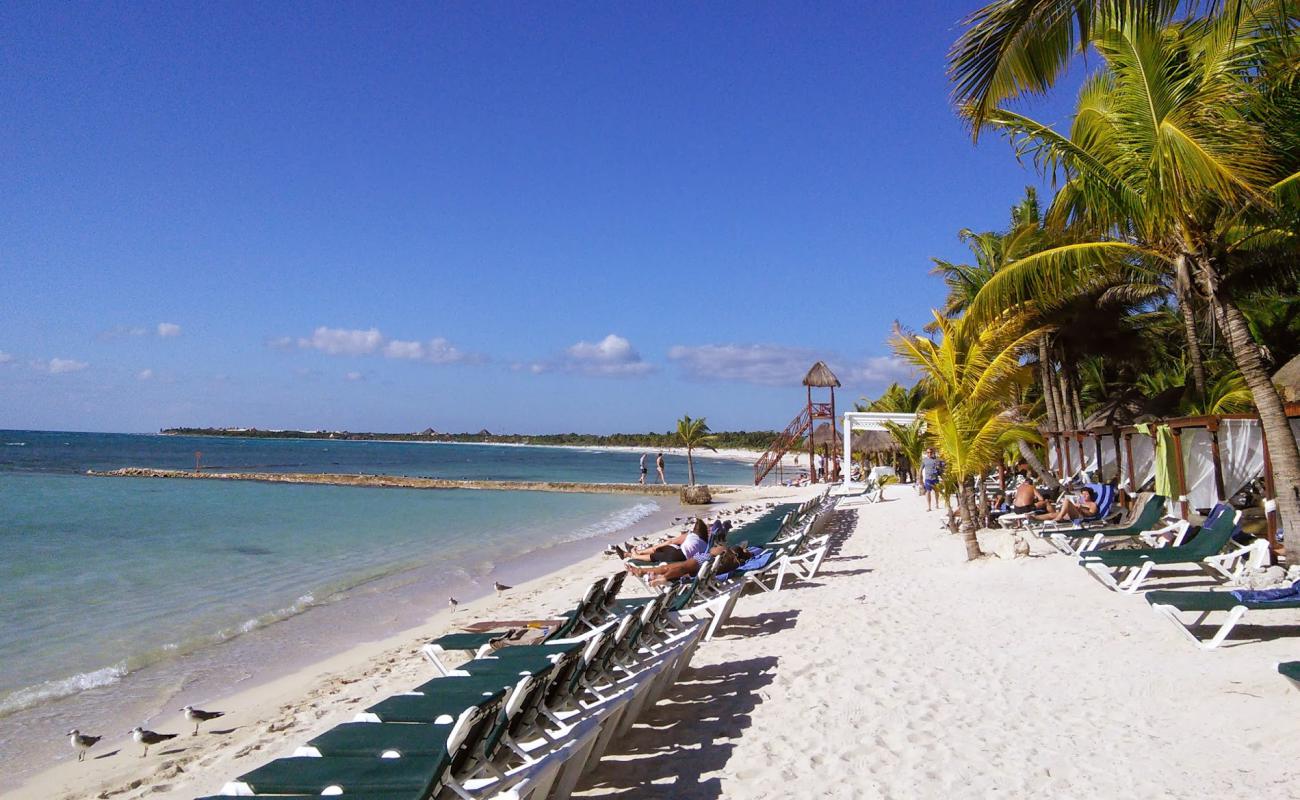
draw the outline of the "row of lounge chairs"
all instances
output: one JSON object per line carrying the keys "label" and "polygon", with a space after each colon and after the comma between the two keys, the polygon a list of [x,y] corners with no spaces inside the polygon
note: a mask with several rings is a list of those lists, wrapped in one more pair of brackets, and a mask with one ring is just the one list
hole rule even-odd
{"label": "row of lounge chairs", "polygon": [[567,797],[581,775],[615,736],[627,729],[645,704],[654,702],[687,664],[704,628],[700,624],[674,625],[667,610],[673,596],[662,595],[632,612],[614,615],[576,636],[550,639],[542,643],[502,648],[444,671],[444,675],[370,706],[353,719],[312,739],[290,757],[277,759],[226,784],[218,797],[245,796],[296,798],[338,796],[392,800],[426,800],[446,795],[471,800],[490,797],[530,798]]}
{"label": "row of lounge chairs", "polygon": [[[814,535],[832,503],[824,495],[797,508],[781,507],[737,532],[766,555],[729,575],[716,575],[717,558],[703,565],[695,577],[649,597],[619,598],[627,573],[619,572],[591,583],[574,609],[558,616],[535,644],[504,646],[506,631],[470,632],[445,635],[421,648],[441,676],[372,705],[349,721],[315,737],[289,757],[277,759],[225,785],[220,794],[204,800],[235,796],[304,800],[309,797],[338,796],[379,800],[427,800],[446,796],[466,800],[567,798],[583,773],[599,760],[611,740],[627,731],[646,705],[654,703],[686,667],[697,644],[724,623],[746,585],[775,592],[790,574],[813,577],[826,553],[826,540]],[[474,653],[469,661],[452,666],[446,657],[454,651]]]}
{"label": "row of lounge chairs", "polygon": [[[1259,539],[1245,545],[1234,543],[1242,513],[1223,502],[1215,506],[1189,542],[1190,524],[1184,520],[1166,520],[1167,499],[1157,494],[1139,499],[1138,509],[1127,524],[1109,528],[1091,528],[1047,531],[1043,534],[1064,551],[1075,555],[1092,576],[1114,591],[1131,594],[1146,586],[1154,570],[1176,566],[1194,566],[1216,579],[1236,581],[1269,563],[1268,542]],[[1231,590],[1153,590],[1143,595],[1154,611],[1174,623],[1184,635],[1201,649],[1212,650],[1221,645],[1249,610],[1300,609],[1300,597],[1262,601],[1241,598]],[[1227,615],[1211,637],[1203,639],[1193,630],[1204,625],[1212,614],[1221,612]],[[1106,545],[1126,540],[1141,540],[1145,547],[1122,549],[1101,549]],[[1196,617],[1188,625],[1179,614],[1192,613]]]}

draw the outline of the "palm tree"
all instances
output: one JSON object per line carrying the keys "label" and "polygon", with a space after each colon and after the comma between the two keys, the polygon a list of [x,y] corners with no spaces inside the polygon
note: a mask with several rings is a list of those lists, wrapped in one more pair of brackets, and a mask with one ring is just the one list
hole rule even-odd
{"label": "palm tree", "polygon": [[970,317],[948,318],[935,311],[933,324],[939,338],[908,334],[897,328],[892,342],[896,353],[920,369],[931,405],[922,412],[929,441],[938,448],[958,489],[960,526],[969,559],[979,558],[974,483],[983,473],[997,463],[1006,447],[1019,439],[1038,440],[1036,428],[1013,414],[1014,387],[1023,380],[1027,368],[1021,362],[1022,355],[1046,330],[1028,327],[1026,315],[1007,314],[996,320],[977,324]]}
{"label": "palm tree", "polygon": [[[926,445],[924,420],[918,418],[906,426],[890,420],[882,423],[898,444],[901,452],[905,459],[908,467],[908,472],[915,477],[915,471],[920,464]],[[920,481],[917,481],[918,494],[921,489]]]}
{"label": "palm tree", "polygon": [[890,385],[880,397],[875,400],[869,400],[865,397],[861,397],[861,402],[855,404],[856,411],[863,412],[914,413],[922,407],[926,399],[923,387],[919,382],[908,389],[895,382]]}
{"label": "palm tree", "polygon": [[712,444],[716,437],[710,430],[704,418],[691,419],[690,415],[686,415],[677,421],[677,436],[687,450],[688,464],[688,480],[690,487],[696,484],[693,462],[693,448],[702,447],[716,451]]}
{"label": "palm tree", "polygon": [[[1090,31],[1090,41],[1106,67],[1085,84],[1070,138],[1022,115],[996,109],[983,112],[988,124],[1012,135],[1020,154],[1030,153],[1045,171],[1064,170],[1069,178],[1055,205],[1063,214],[1107,223],[1112,235],[1049,248],[1021,259],[989,280],[972,305],[974,312],[995,315],[1014,302],[1046,295],[1065,296],[1094,280],[1099,265],[1127,264],[1131,268],[1160,263],[1209,305],[1260,416],[1278,490],[1278,510],[1284,530],[1300,530],[1300,454],[1275,387],[1232,290],[1232,277],[1260,259],[1260,251],[1296,253],[1293,220],[1300,183],[1296,149],[1277,140],[1300,127],[1300,111],[1294,105],[1265,114],[1252,107],[1259,89],[1250,82],[1271,72],[1258,58],[1274,53],[1267,46],[1279,32],[1255,18],[1216,18],[1162,27],[1133,21]],[[1288,555],[1300,559],[1300,541],[1289,540]],[[1272,118],[1285,111],[1291,124],[1280,124]],[[1274,275],[1289,278],[1274,260]],[[1283,28],[1294,32],[1294,23],[1285,18]]]}
{"label": "palm tree", "polygon": [[[1004,101],[1023,96],[1045,94],[1065,72],[1070,61],[1087,49],[1096,30],[1133,23],[1153,25],[1167,22],[1182,6],[1190,15],[1204,9],[1208,18],[1221,18],[1235,26],[1244,20],[1285,14],[1285,4],[1267,0],[993,0],[964,19],[967,29],[949,51],[949,75],[954,84],[954,98],[958,105],[969,108],[976,135],[990,113]],[[1288,34],[1284,24],[1272,34],[1282,41]]]}

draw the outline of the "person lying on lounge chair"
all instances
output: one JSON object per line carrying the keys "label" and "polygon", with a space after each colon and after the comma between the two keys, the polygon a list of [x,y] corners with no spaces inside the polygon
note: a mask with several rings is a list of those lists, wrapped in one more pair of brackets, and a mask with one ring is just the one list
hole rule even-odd
{"label": "person lying on lounge chair", "polygon": [[628,553],[618,553],[622,557],[635,560],[649,560],[658,563],[679,563],[693,559],[707,551],[709,538],[709,528],[702,519],[697,519],[691,531],[676,536],[651,547]]}
{"label": "person lying on lounge chair", "polygon": [[722,556],[717,567],[717,573],[723,574],[733,571],[750,558],[750,554],[745,548],[718,545],[696,558],[648,567],[627,566],[628,573],[638,576],[650,576],[649,583],[656,586],[665,584],[686,577],[695,575],[704,561],[713,556]]}
{"label": "person lying on lounge chair", "polygon": [[1080,500],[1077,504],[1069,498],[1063,498],[1059,509],[1054,508],[1051,503],[1047,503],[1046,512],[1035,517],[1038,521],[1064,521],[1087,518],[1096,515],[1098,511],[1097,497],[1093,489],[1086,487],[1080,491]]}

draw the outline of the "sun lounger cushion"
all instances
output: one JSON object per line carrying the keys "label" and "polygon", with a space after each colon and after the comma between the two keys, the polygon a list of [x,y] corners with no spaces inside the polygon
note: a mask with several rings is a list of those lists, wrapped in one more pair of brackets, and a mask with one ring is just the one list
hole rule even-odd
{"label": "sun lounger cushion", "polygon": [[[383,722],[433,723],[442,717],[456,717],[467,708],[504,696],[506,688],[502,687],[491,693],[486,694],[480,689],[457,690],[445,689],[433,694],[405,694],[388,697],[364,710],[377,716]],[[462,680],[461,678],[438,679],[440,683]]]}
{"label": "sun lounger cushion", "polygon": [[1300,661],[1280,662],[1277,667],[1278,672],[1286,677],[1296,681],[1300,681]]}
{"label": "sun lounger cushion", "polygon": [[434,756],[412,756],[394,759],[363,757],[292,757],[277,759],[240,777],[257,794],[319,794],[327,787],[336,785],[342,788],[346,796],[365,796],[374,791],[403,792],[413,800],[426,796],[443,770],[445,759]]}
{"label": "sun lounger cushion", "polygon": [[380,757],[384,752],[394,751],[404,756],[446,756],[446,740],[453,724],[363,723],[344,723],[309,741],[308,745],[317,748],[322,756],[331,757],[337,756]]}

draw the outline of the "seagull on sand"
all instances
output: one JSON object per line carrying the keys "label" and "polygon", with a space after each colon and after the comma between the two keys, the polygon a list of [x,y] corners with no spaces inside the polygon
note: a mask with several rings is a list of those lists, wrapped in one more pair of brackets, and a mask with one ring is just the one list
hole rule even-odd
{"label": "seagull on sand", "polygon": [[191,721],[195,723],[195,729],[192,735],[197,735],[199,730],[199,725],[203,722],[218,718],[224,716],[224,712],[207,711],[195,708],[191,705],[187,705],[180,710],[184,712],[186,720]]}
{"label": "seagull on sand", "polygon": [[511,589],[513,587],[503,584],[498,581],[494,581],[494,588],[498,594],[502,593]]}
{"label": "seagull on sand", "polygon": [[95,745],[102,737],[82,734],[79,730],[74,728],[68,732],[71,746],[78,751],[78,761],[80,762],[84,760],[86,750]]}
{"label": "seagull on sand", "polygon": [[131,732],[134,741],[143,745],[144,749],[140,757],[146,757],[148,749],[151,745],[159,744],[168,740],[176,738],[178,734],[162,734],[136,726]]}
{"label": "seagull on sand", "polygon": [[457,609],[459,602],[455,597],[448,597],[448,604],[453,614]]}

